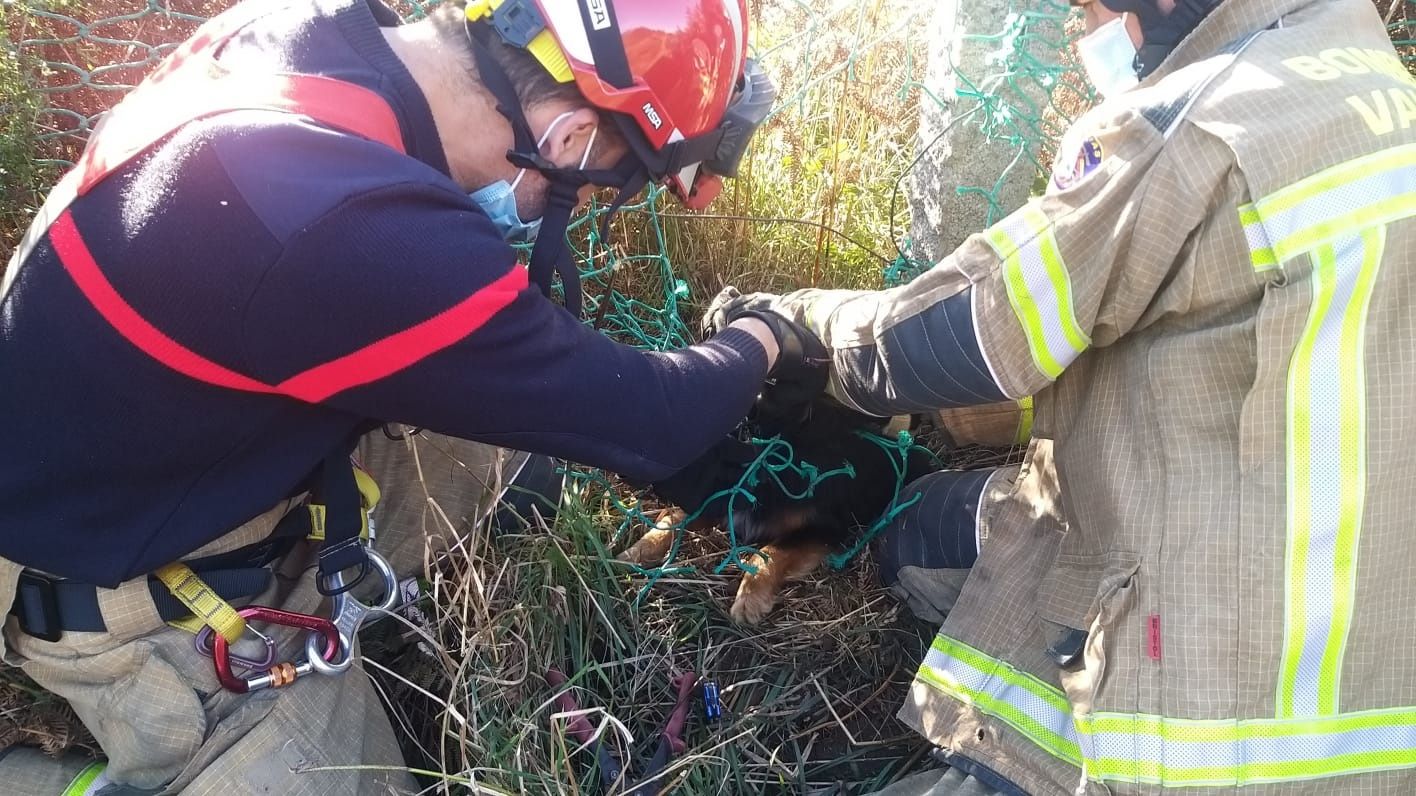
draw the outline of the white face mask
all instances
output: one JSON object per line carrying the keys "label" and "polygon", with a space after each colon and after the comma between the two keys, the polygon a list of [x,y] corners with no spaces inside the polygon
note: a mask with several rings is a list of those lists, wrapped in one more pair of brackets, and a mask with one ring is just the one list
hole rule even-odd
{"label": "white face mask", "polygon": [[1126,14],[1111,20],[1076,42],[1077,51],[1089,79],[1101,95],[1110,98],[1131,88],[1140,81],[1133,66],[1137,52],[1125,25]]}

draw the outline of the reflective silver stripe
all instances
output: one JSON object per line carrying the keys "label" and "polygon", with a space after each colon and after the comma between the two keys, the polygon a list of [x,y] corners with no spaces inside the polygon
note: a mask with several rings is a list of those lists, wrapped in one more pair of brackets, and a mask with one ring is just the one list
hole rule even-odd
{"label": "reflective silver stripe", "polygon": [[1368,304],[1384,250],[1385,228],[1380,226],[1317,248],[1312,253],[1313,300],[1310,316],[1290,363],[1288,387],[1288,490],[1285,623],[1285,640],[1277,694],[1279,717],[1337,714],[1342,660],[1352,616],[1359,540],[1365,499],[1366,378],[1363,366],[1363,341]]}
{"label": "reflective silver stripe", "polygon": [[949,648],[939,642],[950,640],[938,636],[922,664],[921,673],[927,671],[936,676],[930,685],[947,689],[953,697],[978,705],[984,711],[1002,718],[1054,755],[1075,764],[1080,763],[1080,736],[1066,708],[1065,698],[1055,689],[1050,690],[1041,683],[1033,684],[1025,681],[1002,662],[995,662],[1014,676],[998,677],[999,668],[991,667],[986,670],[950,653]]}
{"label": "reflective silver stripe", "polygon": [[1035,202],[1030,202],[986,232],[983,237],[1002,261],[1003,282],[1015,315],[1021,325],[1036,367],[1049,380],[1055,380],[1071,362],[1091,345],[1091,340],[1078,324],[1072,298],[1071,279],[1058,248],[1051,221]]}
{"label": "reflective silver stripe", "polygon": [[1279,267],[1285,261],[1360,230],[1389,223],[1416,214],[1416,144],[1405,144],[1338,164],[1240,208],[1239,213],[1255,270],[1263,271]]}
{"label": "reflective silver stripe", "polygon": [[1374,710],[1310,719],[1181,719],[1145,714],[1100,713],[1074,716],[1061,690],[949,637],[937,636],[916,681],[1003,722],[1049,753],[1079,769],[1092,780],[1153,783],[1168,787],[1231,786],[1319,779],[1372,771],[1416,768],[1416,708]]}
{"label": "reflective silver stripe", "polygon": [[1357,224],[1364,227],[1382,224],[1404,217],[1410,210],[1399,206],[1387,209],[1388,200],[1401,197],[1416,189],[1416,163],[1365,175],[1339,184],[1289,207],[1267,213],[1261,202],[1259,207],[1266,236],[1273,244],[1280,260],[1295,256],[1303,251],[1351,232],[1352,225],[1332,226],[1335,220],[1354,213],[1363,214]]}

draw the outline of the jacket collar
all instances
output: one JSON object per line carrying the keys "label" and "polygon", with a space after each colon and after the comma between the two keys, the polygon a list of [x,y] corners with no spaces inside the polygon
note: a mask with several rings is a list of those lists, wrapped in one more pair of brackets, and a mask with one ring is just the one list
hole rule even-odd
{"label": "jacket collar", "polygon": [[1242,37],[1269,27],[1286,15],[1296,10],[1312,5],[1315,0],[1224,0],[1190,33],[1146,80],[1143,84],[1150,84],[1175,71],[1208,58]]}

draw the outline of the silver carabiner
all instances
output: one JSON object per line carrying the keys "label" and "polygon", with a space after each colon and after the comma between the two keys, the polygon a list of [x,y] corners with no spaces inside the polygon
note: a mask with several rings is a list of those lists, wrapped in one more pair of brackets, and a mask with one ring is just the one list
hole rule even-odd
{"label": "silver carabiner", "polygon": [[[383,596],[377,605],[364,604],[347,592],[338,593],[332,599],[332,613],[331,620],[339,633],[339,650],[333,659],[327,660],[322,653],[320,637],[315,634],[307,635],[306,646],[306,659],[316,673],[330,676],[341,674],[349,669],[353,662],[353,644],[362,625],[370,619],[391,613],[400,600],[397,577],[388,561],[372,549],[366,548],[364,552],[382,580]],[[343,573],[335,573],[330,580],[332,587],[337,589],[343,586]]]}
{"label": "silver carabiner", "polygon": [[[242,637],[237,643],[250,645],[246,636],[252,636],[264,645],[263,656],[258,659],[229,651],[230,662],[251,670],[263,670],[268,669],[275,664],[277,656],[277,648],[274,640],[248,624]],[[209,658],[214,657],[214,644],[213,639],[215,632],[211,626],[205,624],[196,634],[194,640],[195,649],[201,654]]]}

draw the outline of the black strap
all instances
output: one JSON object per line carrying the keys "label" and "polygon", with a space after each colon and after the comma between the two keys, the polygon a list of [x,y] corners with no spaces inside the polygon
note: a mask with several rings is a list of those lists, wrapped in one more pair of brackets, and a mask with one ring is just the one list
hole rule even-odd
{"label": "black strap", "polygon": [[[59,579],[30,570],[21,573],[15,598],[10,613],[17,616],[21,629],[30,635],[49,641],[58,641],[63,632],[105,632],[107,628],[100,608],[99,587],[91,584]],[[263,566],[231,569],[209,569],[198,572],[201,578],[220,598],[228,601],[257,596],[269,587],[272,577],[271,570]],[[148,588],[159,617],[166,622],[190,616],[190,610],[155,577],[149,577]]]}
{"label": "black strap", "polygon": [[528,267],[530,277],[540,288],[545,296],[550,296],[553,272],[561,276],[565,297],[565,308],[580,318],[582,299],[579,273],[565,247],[565,230],[577,200],[578,187],[568,181],[556,180],[551,182],[551,192],[542,217],[542,226],[547,232],[539,237],[532,253]]}
{"label": "black strap", "polygon": [[592,13],[589,0],[580,0],[579,7],[585,32],[597,74],[603,81],[616,88],[625,89],[633,85],[633,80],[614,8],[614,3],[609,0],[595,3],[597,9]]}
{"label": "black strap", "polygon": [[[554,275],[560,275],[564,293],[564,305],[578,320],[583,314],[583,297],[580,273],[565,242],[565,231],[578,200],[579,189],[588,184],[619,188],[619,194],[603,217],[600,229],[603,242],[609,243],[609,224],[615,212],[654,178],[665,176],[674,162],[692,163],[682,157],[714,150],[721,132],[675,143],[661,152],[655,152],[633,119],[623,114],[612,114],[621,132],[630,143],[631,150],[611,169],[585,170],[559,167],[543,158],[511,82],[489,51],[495,30],[490,24],[468,23],[467,31],[483,84],[497,100],[496,110],[509,122],[514,134],[514,148],[507,152],[507,160],[517,167],[537,170],[551,183],[551,190],[542,217],[541,231],[528,262],[529,277],[548,298],[551,294]],[[598,72],[604,81],[620,89],[634,85],[611,3],[605,2],[599,30],[586,3],[581,3],[581,13]]]}
{"label": "black strap", "polygon": [[[359,538],[363,526],[362,501],[347,450],[342,449],[327,457],[321,466],[319,499],[325,506],[326,525],[324,542],[318,556],[317,588],[322,595],[331,596],[347,591],[362,580],[371,565]],[[346,578],[341,585],[333,585],[334,576],[356,567],[358,571],[353,578]]]}
{"label": "black strap", "polygon": [[492,29],[489,25],[475,24],[464,21],[481,81],[497,102],[496,109],[510,124],[514,137],[514,152],[538,153],[535,138],[522,112],[520,99],[508,77],[490,53]]}

